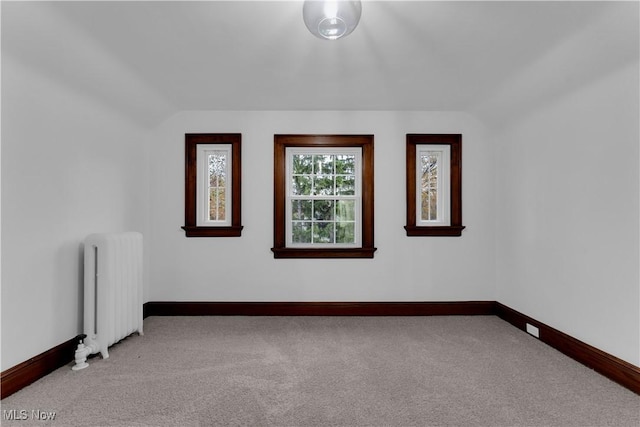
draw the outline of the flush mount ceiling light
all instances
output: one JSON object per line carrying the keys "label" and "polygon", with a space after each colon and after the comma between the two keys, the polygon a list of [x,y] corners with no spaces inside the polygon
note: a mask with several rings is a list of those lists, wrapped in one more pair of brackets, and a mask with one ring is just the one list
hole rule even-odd
{"label": "flush mount ceiling light", "polygon": [[327,40],[335,40],[350,34],[357,26],[361,16],[362,5],[360,0],[305,0],[303,6],[303,18],[306,26],[312,34],[319,38]]}

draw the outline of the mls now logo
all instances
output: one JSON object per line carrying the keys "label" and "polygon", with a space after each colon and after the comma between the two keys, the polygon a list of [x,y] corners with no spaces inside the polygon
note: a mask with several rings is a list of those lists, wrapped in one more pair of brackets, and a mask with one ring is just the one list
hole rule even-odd
{"label": "mls now logo", "polygon": [[50,421],[54,420],[56,416],[56,412],[52,411],[32,410],[31,411],[14,409],[12,410],[2,410],[2,418],[7,421],[22,421],[27,420]]}

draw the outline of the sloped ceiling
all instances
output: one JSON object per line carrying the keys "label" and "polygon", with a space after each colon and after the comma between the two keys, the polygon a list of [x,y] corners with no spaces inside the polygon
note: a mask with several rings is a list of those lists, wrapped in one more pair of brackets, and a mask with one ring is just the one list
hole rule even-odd
{"label": "sloped ceiling", "polygon": [[178,111],[195,110],[445,110],[467,111],[492,120],[503,120],[527,110],[548,97],[580,86],[639,58],[638,2],[599,2],[371,1],[364,0],[361,24],[349,37],[332,42],[316,39],[306,29],[301,17],[302,1],[212,1],[2,2],[2,53],[145,122],[156,122]]}

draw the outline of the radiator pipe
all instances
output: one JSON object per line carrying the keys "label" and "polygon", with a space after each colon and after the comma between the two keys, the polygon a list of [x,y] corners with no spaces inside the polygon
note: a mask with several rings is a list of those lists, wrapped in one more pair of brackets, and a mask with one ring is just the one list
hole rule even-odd
{"label": "radiator pipe", "polygon": [[75,364],[71,369],[75,371],[83,369],[90,365],[86,362],[88,356],[98,351],[97,343],[89,342],[85,345],[84,341],[86,338],[86,334],[79,335],[80,341],[77,348],[75,352]]}

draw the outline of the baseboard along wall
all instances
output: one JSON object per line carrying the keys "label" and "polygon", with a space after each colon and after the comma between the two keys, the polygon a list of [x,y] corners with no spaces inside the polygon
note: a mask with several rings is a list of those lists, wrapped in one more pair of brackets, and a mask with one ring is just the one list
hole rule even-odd
{"label": "baseboard along wall", "polygon": [[633,365],[599,349],[574,338],[562,332],[508,307],[496,301],[494,314],[527,333],[527,324],[534,326],[538,332],[538,338],[543,342],[575,360],[640,395],[640,368]]}
{"label": "baseboard along wall", "polygon": [[469,301],[467,302],[301,302],[149,302],[145,304],[144,316],[187,316],[218,315],[271,316],[418,316],[441,315],[494,315],[494,302],[488,301]]}
{"label": "baseboard along wall", "polygon": [[[464,301],[462,302],[148,302],[144,304],[144,317],[155,316],[212,316],[231,315],[254,316],[436,316],[459,315],[495,315],[526,332],[528,324],[536,329],[540,340],[577,361],[634,392],[640,395],[640,368],[598,349],[495,301]],[[79,335],[61,344],[1,373],[0,398],[5,398],[61,367],[73,362],[75,349],[79,341]]]}
{"label": "baseboard along wall", "polygon": [[50,373],[74,360],[74,356],[75,350],[79,342],[80,336],[77,336],[44,352],[1,373],[0,398],[4,398],[18,391]]}

